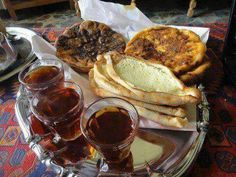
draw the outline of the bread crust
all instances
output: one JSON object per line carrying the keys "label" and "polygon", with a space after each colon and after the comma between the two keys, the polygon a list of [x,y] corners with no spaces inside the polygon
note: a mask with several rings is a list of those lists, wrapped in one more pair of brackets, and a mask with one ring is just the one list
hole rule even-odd
{"label": "bread crust", "polygon": [[[180,117],[186,117],[187,114],[185,109],[181,107],[174,107],[158,105],[147,103],[140,101],[136,100],[126,97],[118,95],[115,94],[105,89],[98,87],[97,83],[95,82],[94,78],[91,78],[89,80],[90,87],[95,94],[102,97],[118,97],[128,101],[132,104],[138,106],[143,107],[150,110],[162,113],[163,114]],[[93,72],[92,70],[90,76],[92,77],[92,72]]]}
{"label": "bread crust", "polygon": [[[179,96],[182,100],[185,96],[186,99],[189,99],[190,102],[196,102],[200,101],[201,94],[199,90],[195,88],[190,87],[186,87],[181,81],[176,78],[176,77],[168,68],[164,67],[172,76],[174,80],[175,79],[178,84],[179,88],[182,92],[182,94],[181,95],[168,93],[160,92],[149,92],[143,91],[128,83],[120,78],[115,71],[113,67],[113,65],[117,64],[126,56],[117,53],[115,52],[110,52],[103,55],[105,60],[106,60],[106,71],[108,76],[117,83],[129,90],[136,95],[141,98],[151,96],[149,97],[155,97],[160,98],[161,101],[162,97],[164,100],[166,97],[166,96],[170,98],[178,97]],[[138,60],[147,64],[154,65],[156,65],[155,64],[142,60]],[[173,99],[170,100],[174,101]],[[168,103],[164,103],[167,104],[168,106]],[[136,59],[134,58],[133,58],[134,60]],[[152,101],[153,98],[151,98]]]}
{"label": "bread crust", "polygon": [[139,106],[135,106],[135,107],[139,114],[141,116],[148,119],[165,126],[168,126],[181,128],[185,126],[188,122],[188,120],[187,118],[183,118],[179,117],[171,116],[163,114],[161,114],[157,112],[150,110],[147,109]]}
{"label": "bread crust", "polygon": [[206,55],[205,56],[203,63],[198,66],[197,67],[192,69],[191,71],[186,71],[188,72],[184,73],[183,74],[178,76],[178,78],[186,84],[188,85],[192,85],[200,81],[208,69],[212,66],[212,62],[210,58]]}
{"label": "bread crust", "polygon": [[[185,126],[188,122],[187,118],[183,118],[186,116],[186,112],[181,108],[170,107],[153,105],[146,103],[142,103],[141,101],[137,101],[129,98],[114,94],[107,90],[99,87],[98,86],[95,81],[93,77],[93,70],[91,70],[89,74],[89,80],[90,86],[94,93],[99,96],[104,97],[118,97],[126,100],[132,103],[138,111],[139,115],[143,117],[158,123],[167,126],[171,126],[181,128]],[[149,108],[154,108],[158,110],[152,110]]]}
{"label": "bread crust", "polygon": [[154,63],[159,63],[164,65],[168,67],[176,74],[180,74],[190,70],[201,63],[202,63],[204,55],[206,51],[206,47],[204,43],[202,43],[200,37],[192,31],[183,29],[178,29],[170,27],[164,26],[157,26],[153,27],[147,28],[139,32],[127,43],[125,51],[126,54],[137,57],[141,57]]}
{"label": "bread crust", "polygon": [[[116,82],[111,78],[109,76],[103,69],[99,68],[102,65],[104,61],[100,60],[95,63],[94,68],[94,69],[90,71],[90,79],[94,79],[98,86],[115,94],[118,95],[134,99],[140,101],[152,104],[162,105],[175,106],[183,105],[187,103],[196,103],[198,102],[200,98],[196,97],[198,98],[188,95],[180,96],[167,93],[159,92],[146,92],[138,91],[134,93],[134,92],[121,85]],[[191,91],[192,88],[188,88],[190,89],[185,89]],[[199,94],[200,96],[200,91]]]}

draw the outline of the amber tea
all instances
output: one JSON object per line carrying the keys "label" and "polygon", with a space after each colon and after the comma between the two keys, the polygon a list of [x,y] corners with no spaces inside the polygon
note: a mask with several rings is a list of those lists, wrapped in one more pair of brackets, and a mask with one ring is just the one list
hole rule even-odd
{"label": "amber tea", "polygon": [[87,124],[86,128],[91,139],[101,144],[115,144],[120,142],[124,140],[128,137],[129,137],[133,129],[132,124],[132,120],[131,120],[127,111],[121,108],[113,107],[107,107],[93,114],[87,123]]}
{"label": "amber tea", "polygon": [[120,171],[120,169],[125,170],[123,171],[129,170],[128,171],[132,170],[132,156],[130,152],[130,147],[133,141],[138,128],[139,118],[136,109],[131,104],[124,100],[117,98],[106,98],[99,100],[90,105],[84,113],[81,118],[81,130],[86,139],[90,142],[93,147],[98,151],[104,160],[102,164],[97,166],[99,166],[101,171],[105,171],[103,170],[108,168],[103,168],[106,163],[110,170],[116,170]]}
{"label": "amber tea", "polygon": [[62,63],[60,61],[51,59],[41,59],[43,60],[38,60],[30,65],[25,67],[19,74],[19,80],[26,90],[28,94],[28,96],[33,96],[36,92],[45,90],[50,87],[52,87],[51,88],[60,86],[59,84],[64,81],[64,71]]}
{"label": "amber tea", "polygon": [[83,108],[83,97],[82,92],[76,84],[68,82],[63,82],[69,85],[75,87],[73,88],[67,87],[67,86],[51,90],[51,89],[47,90],[42,96],[39,92],[32,100],[31,103],[31,107],[33,112],[36,117],[53,131],[59,135],[63,140],[68,141],[74,140],[81,135],[80,126],[80,116],[82,112]]}
{"label": "amber tea", "polygon": [[41,84],[47,82],[51,80],[57,76],[59,77],[58,80],[59,81],[63,81],[64,79],[64,77],[62,73],[61,75],[59,68],[55,66],[41,66],[39,67],[34,69],[30,71],[29,72],[24,78],[24,82],[28,84]]}

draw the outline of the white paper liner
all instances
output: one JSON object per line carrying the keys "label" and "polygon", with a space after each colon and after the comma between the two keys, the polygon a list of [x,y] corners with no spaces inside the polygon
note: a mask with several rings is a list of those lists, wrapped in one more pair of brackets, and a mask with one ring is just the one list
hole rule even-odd
{"label": "white paper liner", "polygon": [[[145,28],[157,25],[159,24],[154,23],[141,12],[137,7],[131,6],[125,6],[120,4],[108,2],[103,2],[99,0],[80,0],[78,1],[81,13],[81,18],[85,20],[91,20],[96,21],[107,24],[108,25],[114,30],[120,33],[126,37],[128,39],[129,39],[137,32]],[[187,29],[192,31],[199,35],[201,39],[204,43],[206,43],[208,39],[210,30],[209,28],[198,27],[176,26],[170,25],[173,27],[175,27],[179,29]]]}

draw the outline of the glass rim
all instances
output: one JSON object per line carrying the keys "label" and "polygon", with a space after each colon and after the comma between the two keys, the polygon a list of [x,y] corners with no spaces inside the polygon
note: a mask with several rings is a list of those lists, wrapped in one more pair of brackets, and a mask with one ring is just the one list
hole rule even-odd
{"label": "glass rim", "polygon": [[[83,107],[84,101],[83,91],[82,91],[81,87],[77,84],[71,81],[62,81],[64,82],[59,82],[64,84],[66,83],[71,84],[76,86],[75,90],[74,88],[73,88],[79,95],[80,97],[79,102],[74,106],[69,111],[62,115],[58,116],[46,116],[51,119],[50,120],[54,121],[56,119],[58,123],[63,122],[63,117],[64,117],[72,112],[76,109],[79,109],[78,111],[79,111],[81,106]],[[38,115],[38,111],[34,108],[33,103],[33,102],[36,97],[38,98],[40,96],[40,92],[37,92],[30,101],[30,107],[32,112],[35,116],[37,118],[41,121],[42,116],[39,113]],[[45,122],[49,122],[49,123],[51,122],[46,120]],[[66,88],[71,88],[69,87],[63,87]],[[40,118],[40,119],[38,118],[39,116]],[[79,90],[79,94],[78,92]]]}
{"label": "glass rim", "polygon": [[[63,63],[59,60],[55,59],[51,59],[47,58],[48,59],[38,59],[34,62],[28,64],[24,67],[23,68],[18,75],[18,78],[19,82],[25,86],[32,87],[30,86],[34,86],[38,87],[47,85],[53,83],[60,77],[60,74],[62,71],[64,76],[64,68]],[[40,60],[49,61],[55,61],[59,63],[60,63],[61,67],[59,69],[60,72],[53,78],[46,82],[40,83],[32,83],[32,84],[24,82],[24,78],[27,73],[31,71],[29,69],[24,75],[24,72],[35,64],[39,63],[42,61]]]}
{"label": "glass rim", "polygon": [[[136,134],[138,130],[139,126],[140,118],[138,113],[136,109],[133,104],[132,104],[128,101],[124,99],[117,97],[104,97],[106,98],[101,98],[93,102],[85,109],[84,110],[81,116],[80,121],[80,129],[85,138],[91,143],[97,146],[105,148],[115,148],[123,145],[123,146],[129,143],[132,141]],[[93,140],[88,136],[83,127],[83,121],[85,113],[95,104],[103,100],[107,100],[110,99],[119,100],[124,102],[130,105],[131,108],[137,119],[137,121],[133,130],[131,134],[125,139],[117,143],[109,144],[107,144],[99,143]],[[130,117],[131,117],[130,112],[132,112],[131,111],[124,107],[121,108],[125,109],[128,112]],[[114,106],[121,107],[117,105],[115,103]],[[132,122],[134,122],[132,118],[131,118]]]}

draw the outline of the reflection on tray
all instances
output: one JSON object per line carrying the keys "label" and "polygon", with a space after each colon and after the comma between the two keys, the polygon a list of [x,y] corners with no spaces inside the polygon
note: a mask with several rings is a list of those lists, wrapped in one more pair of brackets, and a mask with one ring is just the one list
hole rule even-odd
{"label": "reflection on tray", "polygon": [[88,159],[86,160],[93,158],[93,156],[95,153],[95,149],[89,145],[87,141],[85,139],[82,135],[75,140],[66,142],[65,145],[66,148],[65,149],[58,153],[56,151],[54,160],[59,164],[63,166],[73,164],[75,164],[81,160]]}
{"label": "reflection on tray", "polygon": [[[100,158],[98,153],[87,143],[83,136],[81,136],[77,139],[73,141],[65,143],[61,141],[55,142],[53,134],[38,120],[32,115],[30,118],[32,133],[40,135],[43,139],[39,143],[45,150],[51,153],[53,152],[55,157],[53,159],[58,165],[64,166],[77,163],[81,160],[92,160],[96,164],[98,159]],[[169,157],[175,150],[175,146],[172,142],[167,139],[162,137],[155,133],[151,132],[147,130],[142,130],[140,129],[131,147],[132,154],[127,160],[129,166],[131,166],[129,162],[133,162],[134,171],[139,170],[145,169],[147,164],[151,167],[151,166],[156,167]]]}
{"label": "reflection on tray", "polygon": [[44,149],[50,153],[54,153],[54,161],[60,165],[65,166],[65,165],[74,164],[81,160],[87,159],[91,159],[94,155],[95,154],[95,150],[87,143],[85,139],[82,135],[75,140],[71,141],[64,142],[61,140],[56,140],[54,136],[47,127],[43,124],[33,115],[31,115],[30,118],[31,126],[31,130],[33,134],[37,134],[41,136],[42,140],[38,142]]}
{"label": "reflection on tray", "polygon": [[136,169],[145,164],[147,164],[150,166],[155,165],[155,167],[156,167],[169,157],[175,150],[175,146],[171,141],[166,138],[164,138],[155,133],[151,132],[147,130],[142,130],[140,129],[136,138],[131,148],[132,153],[133,153],[134,162]]}

